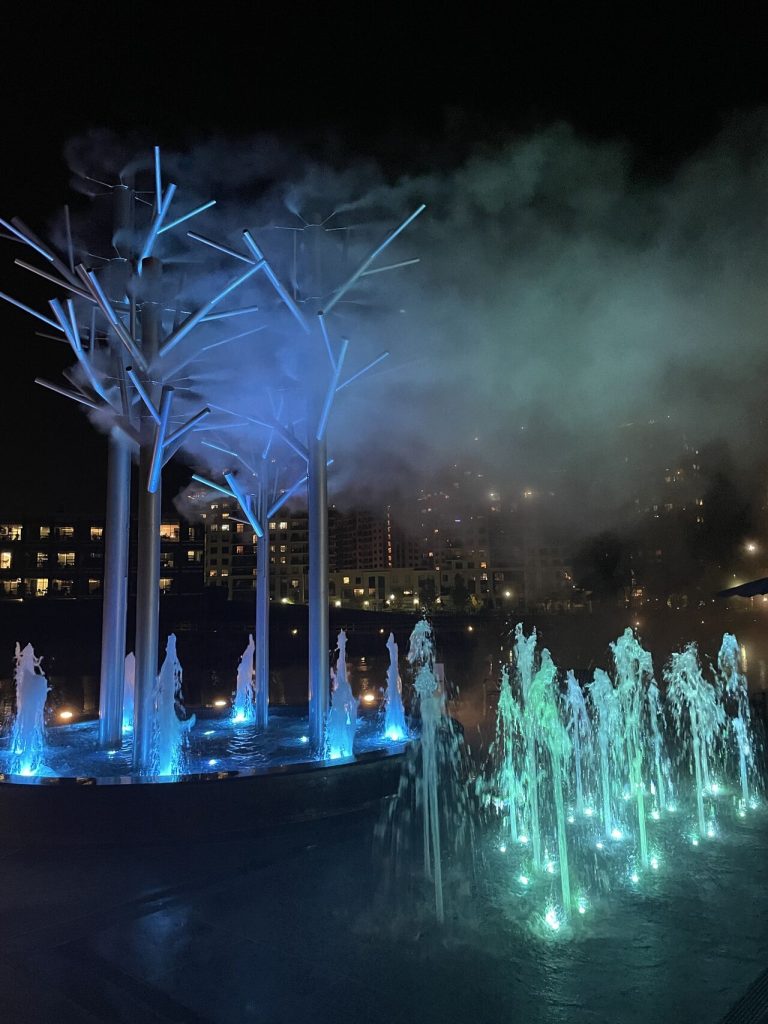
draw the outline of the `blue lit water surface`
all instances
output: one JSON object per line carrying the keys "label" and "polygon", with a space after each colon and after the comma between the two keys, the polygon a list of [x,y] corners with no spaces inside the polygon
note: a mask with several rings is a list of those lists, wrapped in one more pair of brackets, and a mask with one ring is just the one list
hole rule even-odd
{"label": "blue lit water surface", "polygon": [[[189,745],[184,755],[185,774],[257,770],[313,762],[308,738],[309,728],[305,708],[275,707],[270,710],[270,721],[266,731],[260,732],[251,724],[232,724],[229,714],[204,717],[206,712],[199,713],[196,723],[189,734]],[[133,733],[125,731],[121,748],[115,752],[98,749],[98,720],[69,725],[49,726],[46,731],[46,747],[40,775],[67,777],[115,777],[131,775]],[[359,755],[379,750],[400,750],[401,744],[393,743],[382,735],[384,726],[380,710],[376,708],[359,712],[353,754]],[[6,734],[0,741],[0,770],[8,771],[9,738]]]}

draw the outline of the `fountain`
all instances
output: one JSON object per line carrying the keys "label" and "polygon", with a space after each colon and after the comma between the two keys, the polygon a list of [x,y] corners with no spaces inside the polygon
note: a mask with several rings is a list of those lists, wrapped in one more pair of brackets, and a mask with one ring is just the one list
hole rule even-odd
{"label": "fountain", "polygon": [[523,732],[525,752],[525,764],[523,773],[525,797],[527,831],[532,841],[533,866],[539,871],[543,865],[542,854],[538,785],[539,771],[536,739],[533,729],[533,720],[527,713],[528,697],[533,677],[537,636],[534,628],[528,638],[524,636],[522,624],[517,623],[514,640],[518,680],[523,705]]}
{"label": "fountain", "polygon": [[730,722],[738,751],[739,777],[741,792],[741,812],[745,811],[750,802],[749,778],[755,769],[755,756],[751,733],[751,720],[746,675],[742,670],[739,646],[735,636],[726,632],[718,656],[718,668],[724,692],[733,710]]}
{"label": "fountain", "polygon": [[43,766],[43,758],[45,747],[45,707],[49,689],[47,679],[40,669],[42,658],[36,657],[32,645],[28,643],[22,650],[17,642],[15,650],[15,669],[14,673],[16,700],[16,711],[12,727],[10,746],[11,752],[10,773],[26,776],[39,774]]}
{"label": "fountain", "polygon": [[717,792],[712,783],[713,764],[721,729],[725,724],[726,716],[721,700],[721,688],[717,679],[714,685],[705,680],[699,662],[696,644],[690,643],[683,650],[672,655],[663,673],[667,684],[667,698],[680,735],[686,729],[690,742],[694,776],[699,835],[714,834],[714,826],[707,823],[705,815],[705,799]]}
{"label": "fountain", "polygon": [[589,688],[589,695],[596,719],[599,754],[599,771],[603,827],[606,838],[611,838],[614,826],[612,778],[620,772],[621,756],[621,728],[620,709],[618,696],[609,676],[604,670],[597,668],[594,673],[592,682]]}
{"label": "fountain", "polygon": [[517,816],[520,797],[520,783],[516,762],[516,749],[520,741],[521,731],[521,711],[512,693],[508,665],[503,665],[502,672],[496,722],[496,737],[489,750],[491,761],[495,764],[493,789],[502,807],[506,812],[507,830],[512,841],[517,842],[518,838]]}
{"label": "fountain", "polygon": [[134,721],[135,677],[135,657],[132,651],[125,656],[124,670],[123,708],[122,719],[122,731],[129,731],[133,729]]}
{"label": "fountain", "polygon": [[583,693],[573,671],[568,671],[566,679],[566,691],[565,698],[569,713],[568,730],[574,753],[576,794],[575,805],[577,814],[581,815],[585,809],[584,794],[584,781],[583,762],[588,766],[591,762],[592,729]]}
{"label": "fountain", "polygon": [[235,725],[256,722],[255,659],[255,645],[253,636],[249,634],[249,642],[241,657],[238,667],[236,685],[236,692],[232,710],[232,721]]}
{"label": "fountain", "polygon": [[357,724],[357,712],[358,702],[354,697],[347,677],[346,660],[346,633],[341,629],[337,639],[337,648],[339,652],[333,682],[333,689],[326,727],[326,757],[331,760],[353,756],[354,741]]}
{"label": "fountain", "polygon": [[183,770],[183,754],[188,735],[195,722],[194,716],[186,720],[180,720],[176,709],[182,710],[182,668],[176,653],[176,636],[170,633],[167,640],[166,654],[154,687],[153,698],[154,715],[153,720],[151,774],[158,776],[179,775]]}
{"label": "fountain", "polygon": [[394,635],[390,633],[386,644],[390,660],[387,676],[386,701],[384,719],[384,737],[393,742],[398,742],[404,740],[408,734],[402,698],[402,685],[398,668],[398,646],[394,639]]}

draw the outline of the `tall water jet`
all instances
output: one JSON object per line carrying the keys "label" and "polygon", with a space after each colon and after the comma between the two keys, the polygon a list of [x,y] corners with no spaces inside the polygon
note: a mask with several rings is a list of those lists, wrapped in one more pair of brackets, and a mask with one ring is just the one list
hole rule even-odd
{"label": "tall water jet", "polygon": [[591,761],[591,748],[592,732],[583,692],[572,670],[567,672],[565,701],[569,712],[568,729],[573,749],[575,769],[575,806],[577,814],[582,814],[585,806],[583,768],[584,764],[589,765]]}
{"label": "tall water jet", "polygon": [[396,742],[405,739],[408,733],[402,698],[402,685],[398,668],[398,646],[394,639],[394,635],[390,633],[386,644],[390,660],[387,676],[386,703],[384,721],[384,736],[391,741]]}
{"label": "tall water jet", "polygon": [[501,805],[506,808],[507,826],[511,839],[516,842],[519,836],[517,822],[520,785],[516,764],[516,753],[521,737],[521,715],[519,706],[513,694],[510,682],[508,665],[503,665],[502,671],[496,722],[496,736],[489,752],[492,759],[496,763],[494,788]]}
{"label": "tall water jet", "polygon": [[624,749],[631,793],[636,802],[641,866],[647,867],[649,863],[645,806],[645,790],[643,776],[643,767],[645,747],[644,716],[646,701],[646,687],[654,679],[651,655],[643,649],[629,627],[619,639],[611,645],[617,676],[617,689],[622,721]]}
{"label": "tall water jet", "polygon": [[253,723],[257,718],[256,703],[255,678],[255,645],[253,636],[249,634],[249,643],[241,656],[237,671],[236,692],[232,710],[232,722],[238,724]]}
{"label": "tall water jet", "polygon": [[572,749],[567,730],[561,720],[558,702],[559,697],[556,681],[557,671],[548,650],[544,649],[541,654],[541,664],[529,687],[526,714],[531,720],[535,735],[548,752],[551,774],[551,780],[555,809],[560,878],[564,915],[569,916],[571,907],[570,878],[567,845],[567,837],[563,790],[563,776],[565,767],[570,758]]}
{"label": "tall water jet", "polygon": [[16,710],[11,735],[11,751],[10,770],[12,774],[31,776],[37,774],[41,768],[45,743],[45,724],[44,720],[45,706],[49,689],[47,679],[40,669],[42,659],[35,656],[32,644],[27,644],[23,650],[16,642],[14,675],[16,699]]}
{"label": "tall water jet", "polygon": [[185,720],[180,720],[177,709],[183,712],[182,697],[182,668],[176,653],[176,636],[170,633],[167,640],[166,655],[154,686],[151,758],[151,775],[177,775],[183,770],[183,754],[189,731],[194,726],[195,716]]}
{"label": "tall water jet", "polygon": [[715,746],[720,728],[725,724],[725,712],[719,697],[718,688],[705,680],[699,663],[696,644],[690,642],[683,651],[672,654],[664,671],[664,677],[667,683],[667,698],[680,733],[687,723],[690,730],[699,829],[702,836],[707,832],[704,798],[711,790],[709,763],[714,754]]}
{"label": "tall water jet", "polygon": [[611,765],[617,766],[620,760],[622,746],[621,713],[618,695],[608,674],[600,668],[594,670],[593,680],[589,687],[590,700],[596,714],[600,772],[600,781],[603,827],[606,837],[610,838],[614,827],[613,794]]}
{"label": "tall water jet", "polygon": [[751,717],[746,674],[742,669],[742,660],[739,645],[734,635],[725,633],[718,656],[718,669],[726,697],[733,709],[734,713],[730,720],[731,729],[735,738],[738,752],[739,776],[741,791],[741,806],[744,811],[749,805],[749,775],[754,771],[755,759],[751,733]]}
{"label": "tall water jet", "polygon": [[338,635],[337,646],[339,653],[333,683],[334,687],[331,698],[331,705],[328,715],[326,730],[326,757],[333,759],[353,756],[354,739],[357,723],[357,712],[358,702],[354,697],[347,677],[346,662],[346,634],[343,629]]}
{"label": "tall water jet", "polygon": [[525,746],[525,764],[523,776],[526,813],[531,841],[534,867],[540,869],[543,863],[542,858],[538,787],[538,758],[536,746],[536,738],[531,717],[527,713],[528,697],[533,677],[537,637],[535,627],[527,639],[524,635],[522,623],[517,623],[515,630],[514,645],[518,680],[523,702],[523,731]]}
{"label": "tall water jet", "polygon": [[421,720],[421,773],[417,780],[417,804],[421,806],[423,817],[423,848],[425,873],[434,883],[436,917],[442,922],[444,918],[444,909],[442,875],[442,859],[438,794],[438,745],[441,720],[445,713],[444,700],[434,668],[434,649],[430,624],[425,619],[418,622],[411,635],[407,659],[415,672],[414,684]]}
{"label": "tall water jet", "polygon": [[648,712],[655,771],[655,785],[657,808],[659,812],[665,809],[671,794],[671,771],[664,744],[664,725],[665,721],[661,705],[659,690],[657,684],[652,680],[647,690]]}
{"label": "tall water jet", "polygon": [[124,668],[123,705],[122,720],[122,727],[123,731],[128,731],[133,729],[134,725],[134,713],[135,679],[136,669],[135,656],[133,652],[129,652],[125,657]]}

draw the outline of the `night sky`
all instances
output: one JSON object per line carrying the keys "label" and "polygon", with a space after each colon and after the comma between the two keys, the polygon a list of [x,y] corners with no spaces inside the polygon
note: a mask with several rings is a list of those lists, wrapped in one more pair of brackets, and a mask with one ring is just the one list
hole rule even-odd
{"label": "night sky", "polygon": [[[20,216],[42,235],[62,202],[86,203],[70,193],[64,150],[69,140],[101,127],[135,139],[137,150],[156,144],[181,149],[211,138],[241,139],[268,132],[337,167],[361,157],[375,159],[390,182],[405,174],[448,174],[477,154],[491,154],[510,142],[566,121],[588,143],[623,142],[631,159],[629,180],[666,182],[680,164],[706,145],[733,115],[768,104],[764,34],[747,14],[737,24],[719,16],[678,24],[652,7],[639,7],[619,26],[619,8],[607,8],[610,20],[586,22],[579,11],[563,18],[554,6],[533,17],[511,6],[501,18],[478,6],[475,17],[438,22],[437,16],[394,17],[386,7],[345,9],[328,6],[310,17],[298,5],[279,15],[268,5],[211,7],[191,28],[154,5],[32,5],[5,13],[0,89],[4,152],[0,213]],[[20,514],[49,509],[100,511],[103,503],[104,443],[76,409],[33,385],[36,373],[52,378],[71,361],[64,346],[35,337],[33,321],[3,304],[0,309],[4,365],[0,426],[4,440],[3,510]],[[0,287],[42,309],[48,291],[12,265],[17,247],[1,242]],[[168,476],[169,494],[185,479],[182,468]]]}

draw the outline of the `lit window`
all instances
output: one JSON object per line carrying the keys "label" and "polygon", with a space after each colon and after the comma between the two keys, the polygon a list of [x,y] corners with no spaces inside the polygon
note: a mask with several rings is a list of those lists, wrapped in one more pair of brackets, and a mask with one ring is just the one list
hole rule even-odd
{"label": "lit window", "polygon": [[350,577],[348,576],[344,576],[343,579],[343,584],[349,584],[350,582]]}
{"label": "lit window", "polygon": [[[50,582],[50,588],[52,592],[61,596],[68,596],[72,593],[73,582],[72,580],[60,579],[52,579]],[[48,581],[38,581],[43,583]]]}
{"label": "lit window", "polygon": [[0,539],[14,541],[21,540],[22,526],[18,524],[0,524]]}
{"label": "lit window", "polygon": [[224,531],[229,531],[230,529],[230,524],[227,522],[221,524],[221,530]]}
{"label": "lit window", "polygon": [[41,526],[39,533],[41,539],[48,539],[50,536],[50,526]]}
{"label": "lit window", "polygon": [[101,589],[101,580],[97,578],[88,578],[88,594],[94,594],[99,593]]}
{"label": "lit window", "polygon": [[55,527],[54,532],[56,536],[64,538],[73,538],[75,531],[73,526],[62,525]]}
{"label": "lit window", "polygon": [[57,555],[57,564],[60,566],[75,566],[75,552],[59,552]]}
{"label": "lit window", "polygon": [[286,521],[280,521],[279,524],[279,529],[282,530],[287,530],[288,528],[288,522]]}
{"label": "lit window", "polygon": [[208,574],[209,578],[213,578],[217,576],[217,570],[215,569],[210,569]]}
{"label": "lit window", "polygon": [[90,526],[90,537],[91,541],[101,541],[103,537],[103,528],[96,526]]}
{"label": "lit window", "polygon": [[187,540],[195,540],[195,527],[191,526],[187,530]]}
{"label": "lit window", "polygon": [[173,552],[161,552],[160,559],[160,563],[162,567],[172,568],[174,564],[174,556]]}
{"label": "lit window", "polygon": [[36,561],[37,567],[41,567],[48,564],[48,552],[36,552]]}
{"label": "lit window", "polygon": [[189,562],[198,563],[202,561],[202,557],[203,553],[202,550],[187,550],[187,559]]}
{"label": "lit window", "polygon": [[286,553],[287,549],[286,544],[285,546],[284,544],[279,546],[279,549],[280,553]]}
{"label": "lit window", "polygon": [[240,556],[244,555],[244,545],[237,545],[235,548],[235,554]]}
{"label": "lit window", "polygon": [[214,523],[213,523],[211,524],[210,525],[210,530],[213,532],[218,532],[218,524]]}
{"label": "lit window", "polygon": [[225,569],[224,568],[221,572],[221,576],[224,577],[228,577],[229,575],[229,571]]}
{"label": "lit window", "polygon": [[273,532],[276,528],[276,524],[273,520],[269,524],[269,530]]}
{"label": "lit window", "polygon": [[161,577],[159,581],[159,587],[161,593],[166,593],[171,590],[173,581],[172,578],[165,577]]}
{"label": "lit window", "polygon": [[0,592],[7,594],[18,594],[21,582],[20,578],[12,580],[0,580]]}
{"label": "lit window", "polygon": [[363,597],[364,595],[364,589],[362,588],[354,588],[353,592],[356,597]]}
{"label": "lit window", "polygon": [[0,569],[11,569],[11,551],[0,551]]}
{"label": "lit window", "polygon": [[180,529],[179,524],[167,523],[162,523],[160,527],[160,536],[162,539],[176,541],[180,540]]}

